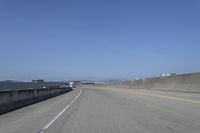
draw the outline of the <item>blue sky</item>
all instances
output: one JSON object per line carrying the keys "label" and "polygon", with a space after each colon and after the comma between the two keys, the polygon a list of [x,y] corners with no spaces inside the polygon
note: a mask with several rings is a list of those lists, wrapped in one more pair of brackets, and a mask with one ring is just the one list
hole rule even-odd
{"label": "blue sky", "polygon": [[142,76],[155,76],[165,72],[185,73],[192,72],[200,72],[200,2],[197,0],[136,0],[129,1],[123,0],[120,1],[116,0],[62,0],[0,0],[0,80],[7,79],[13,79],[20,80],[42,78],[49,80],[93,79],[101,79],[124,78],[131,79]]}

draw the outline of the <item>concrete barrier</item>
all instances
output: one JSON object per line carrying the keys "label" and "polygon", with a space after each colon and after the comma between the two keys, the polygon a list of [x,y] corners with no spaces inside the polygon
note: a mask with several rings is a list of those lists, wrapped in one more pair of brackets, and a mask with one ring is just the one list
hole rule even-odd
{"label": "concrete barrier", "polygon": [[1,90],[0,93],[0,114],[2,114],[19,108],[35,103],[49,98],[52,97],[68,92],[72,90],[73,89],[69,87],[61,88],[57,87],[59,88],[49,88],[41,89],[43,88],[37,89],[27,89],[9,90]]}
{"label": "concrete barrier", "polygon": [[175,91],[179,92],[196,93],[200,93],[200,73],[191,73],[189,74],[183,74],[174,76],[162,77],[149,78],[138,80],[126,81],[119,84],[110,85],[112,84],[106,85],[95,85],[97,86],[119,88],[138,89],[158,90],[165,91]]}
{"label": "concrete barrier", "polygon": [[62,83],[60,82],[47,82],[41,83],[25,82],[12,82],[6,81],[8,82],[4,81],[0,81],[0,90],[4,90],[11,89],[11,90],[18,89],[24,89],[31,88],[36,89],[45,87],[50,86],[60,85]]}

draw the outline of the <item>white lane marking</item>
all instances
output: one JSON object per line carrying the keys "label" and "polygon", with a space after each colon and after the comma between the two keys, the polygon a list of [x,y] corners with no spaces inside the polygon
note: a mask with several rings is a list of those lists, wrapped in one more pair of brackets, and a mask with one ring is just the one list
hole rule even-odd
{"label": "white lane marking", "polygon": [[44,133],[44,131],[50,127],[63,113],[77,100],[81,94],[82,93],[82,89],[77,96],[70,102],[70,104],[65,107],[58,115],[54,118],[46,125],[38,132],[40,133]]}

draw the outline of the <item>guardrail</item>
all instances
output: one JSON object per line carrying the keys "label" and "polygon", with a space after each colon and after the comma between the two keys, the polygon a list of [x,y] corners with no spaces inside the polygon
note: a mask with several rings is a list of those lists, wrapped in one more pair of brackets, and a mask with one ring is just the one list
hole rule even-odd
{"label": "guardrail", "polygon": [[70,87],[59,87],[57,88],[49,88],[31,89],[26,89],[8,90],[0,90],[0,114],[2,114],[19,108],[35,103],[52,97],[68,92],[72,90],[72,88]]}

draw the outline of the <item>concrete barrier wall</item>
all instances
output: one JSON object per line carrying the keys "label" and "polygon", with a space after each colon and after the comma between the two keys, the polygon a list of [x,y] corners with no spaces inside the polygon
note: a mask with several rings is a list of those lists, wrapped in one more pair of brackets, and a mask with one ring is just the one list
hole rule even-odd
{"label": "concrete barrier wall", "polygon": [[189,74],[183,74],[174,76],[164,77],[147,78],[145,79],[128,81],[120,83],[121,84],[107,85],[99,85],[99,86],[119,88],[139,89],[157,90],[168,91],[191,92],[200,93],[200,73],[191,73]]}
{"label": "concrete barrier wall", "polygon": [[51,97],[59,95],[72,90],[72,88],[68,87],[69,88],[65,87],[67,88],[57,88],[35,89],[28,89],[10,90],[1,90],[0,93],[0,114],[8,112],[21,107],[37,102],[44,100]]}
{"label": "concrete barrier wall", "polygon": [[30,88],[34,89],[43,88],[44,86],[48,87],[46,86],[53,86],[62,84],[59,82],[48,82],[40,83],[24,82],[4,82],[0,81],[0,90],[5,90],[10,89],[14,90],[15,89],[26,89]]}

